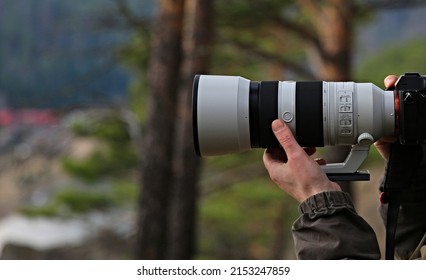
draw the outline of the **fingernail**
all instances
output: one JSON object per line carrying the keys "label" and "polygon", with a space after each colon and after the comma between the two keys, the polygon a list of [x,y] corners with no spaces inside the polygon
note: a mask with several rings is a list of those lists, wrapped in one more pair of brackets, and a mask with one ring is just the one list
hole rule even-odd
{"label": "fingernail", "polygon": [[284,125],[283,121],[279,120],[274,120],[272,124],[272,130],[275,132],[277,132],[284,128],[285,125]]}

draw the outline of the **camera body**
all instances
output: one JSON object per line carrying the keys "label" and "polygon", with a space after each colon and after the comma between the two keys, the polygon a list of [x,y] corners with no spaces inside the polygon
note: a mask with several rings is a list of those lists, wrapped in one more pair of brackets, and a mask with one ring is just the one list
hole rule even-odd
{"label": "camera body", "polygon": [[396,110],[396,118],[400,118],[397,121],[396,133],[399,134],[400,143],[404,145],[409,145],[422,144],[426,143],[426,78],[417,73],[407,73],[399,77],[396,83],[395,88],[397,96],[396,101],[396,108],[399,102],[399,112],[397,107]]}

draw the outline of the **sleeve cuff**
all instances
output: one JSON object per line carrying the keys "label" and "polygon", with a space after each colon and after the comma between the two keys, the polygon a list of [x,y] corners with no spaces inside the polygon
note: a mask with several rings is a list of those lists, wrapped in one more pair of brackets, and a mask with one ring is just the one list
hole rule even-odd
{"label": "sleeve cuff", "polygon": [[310,197],[304,201],[299,205],[299,214],[306,214],[315,216],[319,216],[328,215],[333,213],[341,209],[350,209],[355,211],[354,205],[351,198],[349,194],[341,191],[326,191],[314,195]]}

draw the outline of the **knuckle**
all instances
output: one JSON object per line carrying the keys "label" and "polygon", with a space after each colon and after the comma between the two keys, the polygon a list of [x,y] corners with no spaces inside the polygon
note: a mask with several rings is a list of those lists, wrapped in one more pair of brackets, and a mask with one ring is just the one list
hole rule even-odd
{"label": "knuckle", "polygon": [[284,134],[286,133],[279,135],[277,138],[280,144],[285,148],[292,148],[290,147],[294,146],[294,141],[293,137],[289,134]]}
{"label": "knuckle", "polygon": [[285,178],[284,172],[282,173],[272,173],[270,174],[270,178],[275,184],[280,185],[282,184],[283,178]]}

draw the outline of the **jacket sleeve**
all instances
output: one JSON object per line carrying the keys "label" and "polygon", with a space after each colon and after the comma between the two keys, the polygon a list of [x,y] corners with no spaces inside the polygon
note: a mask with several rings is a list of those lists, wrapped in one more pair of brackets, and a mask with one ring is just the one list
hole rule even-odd
{"label": "jacket sleeve", "polygon": [[323,192],[310,197],[299,206],[300,217],[294,223],[292,229],[296,252],[298,259],[380,259],[380,251],[375,233],[368,223],[356,213],[354,206],[349,194],[338,191],[331,191],[329,192]]}

